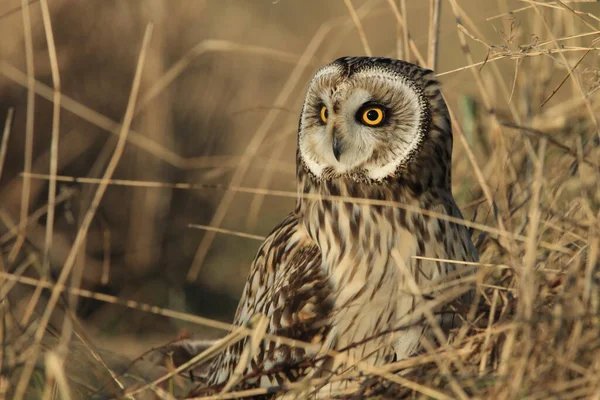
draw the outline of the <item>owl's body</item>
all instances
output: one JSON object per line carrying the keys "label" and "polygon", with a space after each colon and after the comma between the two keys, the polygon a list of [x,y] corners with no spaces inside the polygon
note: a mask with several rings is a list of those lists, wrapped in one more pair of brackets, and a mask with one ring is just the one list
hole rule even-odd
{"label": "owl's body", "polygon": [[[273,386],[308,374],[312,377],[323,376],[328,370],[352,365],[357,360],[377,366],[393,360],[406,358],[419,349],[422,336],[428,325],[423,319],[422,307],[439,293],[438,287],[456,269],[465,267],[439,260],[476,261],[477,255],[466,228],[442,217],[462,218],[451,194],[450,178],[452,139],[449,115],[432,72],[402,61],[377,58],[347,58],[337,60],[317,72],[310,85],[300,119],[297,159],[298,199],[295,210],[269,235],[256,256],[235,318],[235,324],[244,324],[257,312],[267,316],[269,333],[321,345],[316,355],[265,340],[246,365],[244,386]],[[214,385],[227,383],[238,363],[246,341],[230,348],[214,361],[209,383]],[[323,357],[330,350],[340,351],[341,357]],[[315,357],[326,362],[298,364]]]}

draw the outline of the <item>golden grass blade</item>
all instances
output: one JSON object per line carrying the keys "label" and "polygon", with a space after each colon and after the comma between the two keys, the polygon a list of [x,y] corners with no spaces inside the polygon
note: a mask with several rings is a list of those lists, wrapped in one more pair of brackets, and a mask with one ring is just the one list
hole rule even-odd
{"label": "golden grass blade", "polygon": [[210,226],[205,225],[193,224],[188,224],[188,227],[192,228],[199,229],[221,233],[227,234],[260,241],[264,241],[266,238],[265,236],[257,235],[250,234],[243,232],[234,231],[222,228],[218,228]]}
{"label": "golden grass blade", "polygon": [[70,400],[72,399],[64,368],[64,360],[55,352],[51,351],[51,352],[46,353],[45,360],[47,379],[48,382],[55,380],[60,393],[60,398],[66,400]]}
{"label": "golden grass blade", "polygon": [[[26,0],[21,0],[22,13],[24,34],[25,38],[25,49],[27,76],[27,101],[24,154],[24,173],[31,173],[33,152],[35,103],[35,94],[34,90],[35,84],[34,54],[32,33],[31,18],[29,4]],[[27,217],[29,211],[29,207],[31,188],[31,183],[29,178],[25,178],[23,182],[21,197],[21,203],[19,227],[19,235],[9,254],[8,259],[9,263],[14,262],[24,242]]]}
{"label": "golden grass blade", "polygon": [[441,0],[430,0],[430,15],[428,43],[428,54],[427,63],[428,67],[434,71],[437,71],[438,48],[439,42],[440,29],[441,7]]}
{"label": "golden grass blade", "polygon": [[[407,18],[407,9],[406,0],[400,0],[400,8],[403,18],[404,16],[403,33],[404,49],[406,58],[404,59],[407,61],[411,61],[410,54],[411,49],[415,53],[415,57],[419,51],[415,52],[415,48],[409,47],[409,41],[410,39],[408,25],[406,18]],[[388,2],[393,9],[398,10],[393,0],[388,0]],[[421,60],[422,63],[425,60]]]}
{"label": "golden grass blade", "polygon": [[354,23],[358,32],[364,51],[367,56],[372,56],[372,52],[370,47],[363,27],[359,17],[355,9],[350,0],[344,0],[344,2],[352,20]]}
{"label": "golden grass blade", "polygon": [[499,294],[498,290],[494,290],[493,292],[491,308],[490,309],[490,314],[487,327],[485,331],[485,338],[483,344],[482,356],[479,365],[479,373],[481,377],[485,372],[486,367],[488,358],[491,351],[490,347],[491,337],[491,332],[494,322],[495,314],[498,303]]}
{"label": "golden grass blade", "polygon": [[546,155],[546,141],[543,137],[540,141],[537,160],[534,160],[535,166],[535,173],[532,187],[533,197],[530,204],[528,229],[523,269],[521,273],[520,287],[521,293],[521,300],[520,304],[523,308],[522,314],[526,320],[530,320],[533,313],[533,305],[536,294],[536,289],[534,280],[535,266],[537,253],[536,246],[541,213],[539,207],[541,193],[543,180],[544,164],[544,159]]}
{"label": "golden grass blade", "polygon": [[56,177],[58,170],[58,150],[60,119],[60,115],[61,107],[60,103],[61,97],[61,86],[59,69],[49,8],[46,0],[40,0],[40,4],[42,12],[43,22],[46,38],[48,45],[53,85],[53,107],[52,128],[50,150],[50,174],[48,193],[48,206],[46,226],[46,232],[43,256],[43,266],[44,270],[49,269],[49,260],[54,230],[54,223],[56,199]]}
{"label": "golden grass blade", "polygon": [[2,135],[2,139],[0,143],[0,178],[2,177],[3,167],[4,169],[5,160],[7,152],[8,142],[10,136],[12,123],[14,115],[14,108],[10,107],[8,110]]}

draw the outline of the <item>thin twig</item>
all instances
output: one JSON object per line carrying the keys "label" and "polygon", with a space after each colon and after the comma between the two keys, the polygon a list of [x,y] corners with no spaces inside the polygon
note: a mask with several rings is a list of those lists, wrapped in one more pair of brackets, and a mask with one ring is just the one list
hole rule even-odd
{"label": "thin twig", "polygon": [[[560,83],[558,85],[546,99],[540,104],[540,108],[544,106],[560,89],[572,74],[571,73],[567,73]],[[591,51],[592,50],[588,50],[582,55],[573,67],[573,70],[575,70],[583,60]]]}

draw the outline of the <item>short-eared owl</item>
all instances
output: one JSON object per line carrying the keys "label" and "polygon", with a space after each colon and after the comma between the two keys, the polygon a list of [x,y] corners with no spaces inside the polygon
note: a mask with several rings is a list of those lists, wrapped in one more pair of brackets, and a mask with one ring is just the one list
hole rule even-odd
{"label": "short-eared owl", "polygon": [[[315,354],[266,340],[248,358],[240,357],[247,342],[243,341],[229,348],[213,361],[208,383],[216,387],[229,381],[237,368],[235,388],[274,386],[306,376],[323,377],[328,371],[339,372],[357,360],[376,366],[391,361],[405,358],[419,350],[421,339],[428,325],[423,317],[425,305],[439,294],[441,284],[459,275],[463,266],[442,260],[476,261],[477,254],[466,228],[453,222],[462,217],[451,194],[451,164],[452,136],[450,118],[433,72],[403,61],[383,58],[348,57],[337,60],[319,70],[310,83],[301,112],[298,135],[297,168],[298,198],[295,209],[272,232],[260,248],[252,266],[235,318],[235,324],[246,324],[256,313],[266,315],[268,322],[267,332],[320,345],[321,350]],[[330,350],[336,351],[341,355],[321,358]],[[311,364],[308,360],[323,360]]]}

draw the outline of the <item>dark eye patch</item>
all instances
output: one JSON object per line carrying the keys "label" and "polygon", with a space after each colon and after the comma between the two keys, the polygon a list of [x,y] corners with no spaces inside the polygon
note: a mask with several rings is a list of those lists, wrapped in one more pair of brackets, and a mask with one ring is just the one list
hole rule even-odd
{"label": "dark eye patch", "polygon": [[384,125],[388,120],[389,114],[389,109],[385,106],[380,103],[376,102],[365,102],[359,109],[355,114],[355,118],[360,124],[371,127],[378,127]]}

